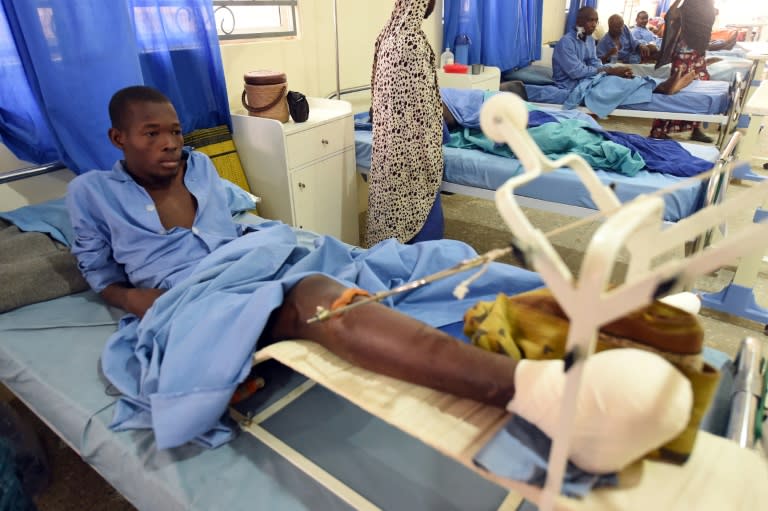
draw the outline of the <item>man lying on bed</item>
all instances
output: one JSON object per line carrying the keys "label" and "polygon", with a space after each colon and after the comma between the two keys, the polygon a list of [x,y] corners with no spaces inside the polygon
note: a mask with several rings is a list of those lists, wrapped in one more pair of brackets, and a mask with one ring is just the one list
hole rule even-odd
{"label": "man lying on bed", "polygon": [[[112,427],[154,427],[158,448],[172,447],[194,439],[214,446],[231,438],[231,430],[220,420],[237,385],[248,376],[252,351],[280,339],[309,339],[362,368],[514,411],[551,435],[557,426],[559,401],[564,385],[563,361],[519,361],[463,343],[426,324],[382,304],[370,303],[327,321],[306,324],[318,306],[328,307],[361,299],[352,286],[376,281],[369,276],[380,271],[386,286],[409,280],[431,264],[445,267],[473,254],[463,243],[444,240],[406,246],[389,239],[363,252],[324,236],[313,251],[298,248],[292,229],[275,222],[255,231],[233,222],[225,205],[220,179],[207,156],[184,148],[179,120],[169,100],[155,89],[139,86],[119,90],[110,101],[110,141],[125,154],[110,171],[91,171],[70,182],[67,199],[76,238],[72,250],[87,281],[107,302],[129,312],[106,346],[101,360],[104,373],[123,394]],[[576,418],[571,459],[592,472],[614,471],[683,431],[691,413],[691,390],[688,381],[662,357],[630,349],[605,352],[588,358],[586,386],[579,396],[590,416]],[[465,302],[448,297],[454,284],[434,284],[405,297],[396,305],[404,310],[424,310],[423,296],[438,304],[426,314],[443,324],[456,320],[451,315],[467,309]],[[496,263],[472,287],[492,299],[502,281],[505,288],[529,289],[541,284],[534,274]],[[622,382],[600,380],[602,369],[620,364],[632,365]],[[598,411],[595,402],[621,402]],[[695,325],[695,317],[681,313],[681,321]]]}
{"label": "man lying on bed", "polygon": [[[565,34],[555,46],[552,58],[553,79],[557,87],[569,90],[573,90],[585,80],[594,78],[601,73],[610,76],[616,76],[628,79],[634,78],[632,70],[628,67],[619,65],[607,66],[598,58],[593,34],[598,22],[598,15],[596,10],[590,7],[583,7],[578,10],[575,30]],[[695,78],[690,74],[675,74],[665,81],[652,88],[655,93],[674,94],[689,84]]]}

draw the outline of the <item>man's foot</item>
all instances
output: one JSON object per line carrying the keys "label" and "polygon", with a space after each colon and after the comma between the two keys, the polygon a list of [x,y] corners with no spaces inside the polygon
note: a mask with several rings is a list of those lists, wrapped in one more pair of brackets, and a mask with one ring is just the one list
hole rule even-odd
{"label": "man's foot", "polygon": [[[597,352],[584,362],[581,387],[578,393],[575,417],[570,427],[571,440],[568,459],[582,469],[597,474],[616,472],[679,435],[685,429],[691,415],[694,399],[691,385],[684,375],[663,358],[649,352],[630,348]],[[566,374],[562,360],[536,360],[522,359],[515,369],[515,395],[506,408],[534,425],[552,439],[560,426],[560,405],[565,389]]]}
{"label": "man's foot", "polygon": [[686,87],[695,79],[696,75],[695,71],[692,70],[686,73],[682,73],[682,68],[679,68],[675,74],[671,74],[669,78],[657,86],[654,90],[654,92],[669,95],[674,94]]}
{"label": "man's foot", "polygon": [[702,131],[698,128],[694,128],[690,137],[690,140],[699,142],[708,143],[713,143],[713,138],[707,135]]}

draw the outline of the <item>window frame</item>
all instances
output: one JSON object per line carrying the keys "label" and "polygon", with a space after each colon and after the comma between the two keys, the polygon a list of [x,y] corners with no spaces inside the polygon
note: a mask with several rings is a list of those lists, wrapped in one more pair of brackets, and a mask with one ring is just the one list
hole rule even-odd
{"label": "window frame", "polygon": [[289,37],[298,35],[297,18],[298,0],[212,0],[215,24],[215,14],[219,9],[231,7],[256,6],[269,6],[281,8],[281,19],[286,13],[290,19],[290,24],[285,25],[289,27],[284,30],[258,32],[219,34],[219,27],[216,25],[217,36],[220,41],[254,40],[261,39],[279,37]]}

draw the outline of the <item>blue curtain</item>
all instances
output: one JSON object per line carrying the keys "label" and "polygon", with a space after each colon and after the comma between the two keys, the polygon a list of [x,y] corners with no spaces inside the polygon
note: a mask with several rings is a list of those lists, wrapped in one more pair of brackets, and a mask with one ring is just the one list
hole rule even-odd
{"label": "blue curtain", "polygon": [[53,136],[43,118],[34,95],[27,80],[21,57],[14,42],[4,11],[0,9],[0,140],[19,158],[26,161],[39,162],[53,161],[58,159],[58,153],[55,149]]}
{"label": "blue curtain", "polygon": [[[110,168],[120,154],[108,141],[106,134],[110,124],[106,107],[112,94],[122,87],[139,84],[154,86],[164,92],[175,105],[185,131],[231,123],[223,71],[211,2],[207,0],[2,0],[1,24],[6,30],[0,37],[0,55],[10,54],[13,66],[2,65],[0,138],[18,157],[40,163],[57,159],[78,173],[97,168]],[[16,90],[21,91],[22,100],[5,101]]]}
{"label": "blue curtain", "polygon": [[597,0],[570,0],[566,21],[564,33],[567,33],[575,28],[578,11],[581,7],[588,7],[597,8]]}
{"label": "blue curtain", "polygon": [[669,8],[671,3],[670,0],[660,0],[657,6],[656,12],[656,16],[661,16],[668,11]]}
{"label": "blue curtain", "polygon": [[480,63],[506,70],[520,68],[541,57],[542,0],[444,0],[444,47],[454,48],[454,42],[458,35],[465,34],[470,38],[469,63]]}

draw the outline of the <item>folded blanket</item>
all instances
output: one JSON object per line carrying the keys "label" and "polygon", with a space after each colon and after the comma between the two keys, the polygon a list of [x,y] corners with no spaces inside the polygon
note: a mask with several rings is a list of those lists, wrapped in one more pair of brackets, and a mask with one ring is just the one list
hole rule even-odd
{"label": "folded blanket", "polygon": [[67,247],[52,239],[48,235],[37,232],[23,232],[19,228],[0,219],[0,286],[0,312],[86,290],[89,287],[81,275],[74,257],[70,253]]}

